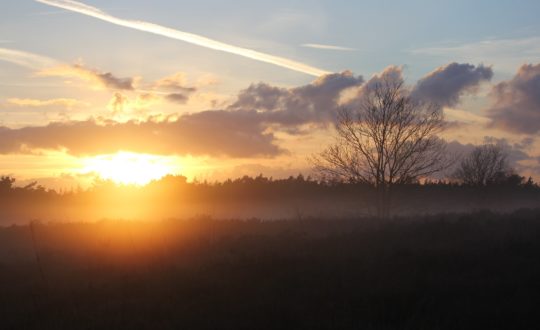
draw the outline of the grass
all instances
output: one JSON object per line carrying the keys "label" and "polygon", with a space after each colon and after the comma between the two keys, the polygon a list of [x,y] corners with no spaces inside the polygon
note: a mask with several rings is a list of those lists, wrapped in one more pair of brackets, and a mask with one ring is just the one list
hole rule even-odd
{"label": "grass", "polygon": [[6,329],[278,329],[529,329],[540,322],[537,310],[540,297],[540,210],[522,210],[508,215],[483,212],[393,219],[385,221],[374,219],[301,219],[265,222],[257,220],[214,220],[207,218],[150,222],[104,221],[95,223],[33,224],[34,243],[29,225],[0,228],[0,328]]}

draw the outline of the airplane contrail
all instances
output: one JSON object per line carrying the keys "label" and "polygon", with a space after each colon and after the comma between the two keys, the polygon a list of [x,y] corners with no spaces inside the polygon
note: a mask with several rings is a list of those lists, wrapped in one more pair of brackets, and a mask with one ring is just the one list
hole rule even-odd
{"label": "airplane contrail", "polygon": [[234,54],[263,62],[268,63],[318,77],[330,73],[330,72],[302,63],[284,58],[228,44],[202,36],[177,30],[152,23],[141,21],[127,20],[113,16],[95,7],[87,5],[83,3],[71,0],[34,0],[41,3],[89,16],[118,25],[163,36],[208,48]]}

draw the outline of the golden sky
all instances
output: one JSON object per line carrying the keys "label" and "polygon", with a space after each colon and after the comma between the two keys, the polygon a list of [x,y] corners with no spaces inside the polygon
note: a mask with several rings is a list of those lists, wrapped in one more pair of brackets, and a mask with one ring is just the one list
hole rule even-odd
{"label": "golden sky", "polygon": [[[189,178],[210,181],[261,173],[268,176],[282,177],[311,171],[307,158],[332,142],[332,124],[338,107],[354,107],[365,86],[384,76],[405,81],[413,96],[440,104],[449,124],[442,136],[456,153],[466,152],[474,145],[486,142],[501,144],[509,153],[512,164],[519,173],[540,179],[540,98],[540,38],[536,32],[538,24],[529,13],[536,6],[534,2],[509,10],[510,3],[489,9],[495,17],[481,22],[459,15],[466,2],[445,5],[446,16],[440,18],[439,32],[425,31],[420,23],[429,24],[424,14],[440,15],[436,8],[418,7],[419,23],[402,28],[399,33],[409,33],[409,45],[382,31],[376,40],[369,28],[372,18],[344,23],[343,18],[350,13],[378,13],[379,17],[400,19],[398,1],[384,13],[377,6],[316,1],[309,8],[278,1],[272,5],[233,3],[212,13],[205,12],[202,4],[182,7],[172,1],[159,1],[144,5],[123,1],[94,1],[86,3],[64,0],[38,0],[0,4],[0,174],[15,176],[21,182],[36,180],[49,187],[66,188],[89,185],[97,176],[123,183],[143,184],[167,174],[182,174]],[[449,28],[450,18],[459,16],[465,28],[453,31]],[[495,14],[508,14],[508,21],[497,23]],[[482,30],[481,24],[490,26],[495,36]],[[177,22],[172,13],[183,19]]]}

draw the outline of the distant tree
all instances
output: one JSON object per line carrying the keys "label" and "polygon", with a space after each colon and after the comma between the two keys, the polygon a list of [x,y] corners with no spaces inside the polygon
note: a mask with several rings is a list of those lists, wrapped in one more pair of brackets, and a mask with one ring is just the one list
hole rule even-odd
{"label": "distant tree", "polygon": [[485,186],[491,184],[502,183],[506,182],[509,183],[514,182],[520,185],[524,179],[512,173],[508,160],[508,154],[504,151],[502,147],[494,144],[485,144],[475,148],[475,149],[462,159],[453,176],[466,185],[477,186]]}
{"label": "distant tree", "polygon": [[11,190],[16,179],[9,176],[1,176],[0,179],[0,192],[5,192]]}
{"label": "distant tree", "polygon": [[381,79],[382,81],[365,87],[357,109],[343,109],[339,112],[336,124],[336,142],[311,160],[317,173],[330,180],[366,183],[376,188],[377,194],[377,215],[383,217],[390,215],[391,203],[391,190],[394,185],[416,182],[422,178],[444,169],[448,166],[445,155],[445,143],[437,136],[444,126],[444,119],[442,111],[437,105],[418,101],[411,98],[403,82],[390,79]]}

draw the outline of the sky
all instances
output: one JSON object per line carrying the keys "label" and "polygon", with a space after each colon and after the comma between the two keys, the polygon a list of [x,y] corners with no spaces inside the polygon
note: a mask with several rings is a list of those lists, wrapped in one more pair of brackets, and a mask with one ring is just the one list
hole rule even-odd
{"label": "sky", "polygon": [[540,23],[537,18],[540,7],[539,1],[257,1],[140,1],[0,0],[0,174],[15,176],[21,182],[36,180],[47,186],[67,188],[88,184],[97,176],[127,183],[141,183],[169,173],[186,175],[190,180],[222,180],[229,177],[263,174],[279,178],[309,172],[308,158],[332,141],[332,115],[339,106],[353,106],[354,97],[370,79],[389,74],[405,81],[415,95],[440,103],[450,124],[443,137],[452,149],[463,152],[486,141],[502,144],[509,152],[513,167],[520,173],[540,179]]}

